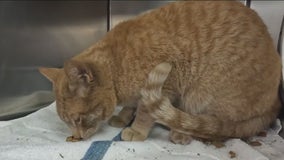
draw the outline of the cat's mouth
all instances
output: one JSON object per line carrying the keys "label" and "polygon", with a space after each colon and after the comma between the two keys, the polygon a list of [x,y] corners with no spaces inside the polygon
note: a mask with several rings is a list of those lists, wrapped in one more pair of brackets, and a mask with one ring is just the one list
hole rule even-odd
{"label": "cat's mouth", "polygon": [[77,129],[73,130],[73,135],[66,138],[66,141],[69,142],[76,142],[84,140],[89,138],[94,135],[97,129],[97,127],[95,128],[90,128],[85,130],[81,129]]}

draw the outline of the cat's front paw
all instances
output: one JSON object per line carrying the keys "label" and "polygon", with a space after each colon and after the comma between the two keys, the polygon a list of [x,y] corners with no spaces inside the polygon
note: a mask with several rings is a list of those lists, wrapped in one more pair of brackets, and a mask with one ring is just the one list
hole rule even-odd
{"label": "cat's front paw", "polygon": [[186,135],[172,130],[170,132],[170,141],[176,144],[180,144],[185,145],[189,144],[193,139],[190,135]]}
{"label": "cat's front paw", "polygon": [[146,139],[147,137],[147,135],[144,135],[137,131],[136,131],[130,127],[125,128],[122,132],[121,137],[121,138],[126,141],[142,141]]}
{"label": "cat's front paw", "polygon": [[115,115],[113,116],[109,119],[108,124],[113,127],[122,128],[126,126],[127,124],[118,116]]}

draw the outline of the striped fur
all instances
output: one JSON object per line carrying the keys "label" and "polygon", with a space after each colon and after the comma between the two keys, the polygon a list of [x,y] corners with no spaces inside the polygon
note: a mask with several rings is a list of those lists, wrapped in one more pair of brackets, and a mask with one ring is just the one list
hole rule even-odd
{"label": "striped fur", "polygon": [[162,88],[164,84],[164,83],[168,76],[172,68],[172,66],[168,63],[164,62],[164,63],[159,64],[150,72],[147,80],[146,81],[145,87],[141,89],[141,92],[140,92],[142,96],[141,100],[144,104],[148,105],[149,104],[154,103],[162,97]]}
{"label": "striped fur", "polygon": [[[269,125],[269,124],[275,117],[270,115],[274,113],[267,113],[267,115],[257,116],[247,120],[241,121],[233,121],[223,120],[215,116],[208,114],[192,115],[194,114],[187,113],[178,109],[172,105],[168,97],[164,96],[162,93],[162,88],[172,68],[169,63],[161,63],[154,68],[149,74],[148,78],[145,85],[141,90],[141,100],[143,104],[147,109],[153,118],[159,123],[167,126],[173,130],[180,133],[191,136],[200,138],[217,140],[224,139],[232,137],[248,137],[256,133],[264,127]],[[274,105],[276,108],[280,105],[280,101],[276,101]]]}
{"label": "striped fur", "polygon": [[[236,137],[248,137],[252,135],[257,133],[263,126],[267,126],[271,122],[273,118],[268,114],[267,116],[261,116],[252,118],[248,120],[239,122],[227,121],[223,121],[217,117],[208,115],[193,115],[189,113],[184,112],[174,107],[171,103],[167,97],[162,97],[156,101],[155,103],[153,99],[150,100],[154,103],[146,103],[145,107],[146,106],[151,116],[155,118],[157,122],[166,126],[177,132],[187,135],[192,135],[190,136],[208,139],[220,139]],[[147,101],[147,97],[143,97],[145,103]]]}
{"label": "striped fur", "polygon": [[[236,1],[182,1],[171,3],[126,21],[119,23],[100,40],[79,54],[67,61],[62,69],[48,68],[42,68],[41,72],[53,83],[57,106],[58,116],[71,127],[73,137],[86,139],[94,134],[101,121],[108,119],[113,115],[116,106],[126,106],[118,115],[111,118],[109,124],[116,127],[123,127],[131,121],[135,111],[135,119],[130,127],[125,129],[122,135],[122,140],[145,140],[153,125],[155,120],[170,127],[175,135],[182,133],[202,137],[218,137],[251,136],[267,127],[275,119],[280,107],[278,94],[278,90],[281,74],[281,60],[274,47],[273,42],[265,25],[257,13]],[[147,76],[152,69],[148,81],[142,91]],[[153,116],[151,118],[148,109]],[[82,123],[77,123],[81,119]]]}

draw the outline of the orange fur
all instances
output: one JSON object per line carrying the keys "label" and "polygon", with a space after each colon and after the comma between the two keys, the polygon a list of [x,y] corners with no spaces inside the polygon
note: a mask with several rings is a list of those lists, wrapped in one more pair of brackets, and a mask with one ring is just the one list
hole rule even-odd
{"label": "orange fur", "polygon": [[[41,69],[41,72],[53,81],[57,104],[58,114],[70,127],[73,131],[73,137],[86,138],[94,134],[97,122],[110,118],[116,105],[122,105],[127,106],[128,110],[124,110],[118,117],[111,119],[110,124],[121,127],[129,122],[134,111],[133,107],[138,106],[137,117],[132,126],[123,132],[123,140],[142,140],[146,138],[150,127],[155,120],[151,118],[144,118],[149,115],[145,109],[151,110],[153,116],[176,132],[189,133],[195,137],[197,133],[206,138],[224,136],[249,136],[266,127],[275,119],[279,108],[277,90],[279,85],[281,69],[280,59],[274,47],[270,36],[265,25],[256,13],[239,2],[229,1],[185,1],[172,3],[151,11],[119,24],[109,32],[97,43],[65,63],[64,69]],[[140,101],[140,90],[144,85],[147,76],[154,67],[163,62],[171,63],[172,69],[163,87],[163,97],[167,102],[165,107],[158,102],[154,105],[146,105]],[[219,125],[226,126],[243,123],[244,127],[219,134],[214,127],[223,128],[217,125],[212,126],[207,123],[206,117],[209,117]],[[260,116],[259,123],[246,123],[247,121]],[[195,127],[184,130],[192,123]],[[140,121],[147,120],[144,126]],[[200,131],[198,126],[202,126]]]}

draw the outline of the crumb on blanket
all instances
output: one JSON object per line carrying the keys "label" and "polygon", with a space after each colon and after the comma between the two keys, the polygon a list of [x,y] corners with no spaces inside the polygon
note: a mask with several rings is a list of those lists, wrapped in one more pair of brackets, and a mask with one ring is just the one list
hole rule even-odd
{"label": "crumb on blanket", "polygon": [[126,150],[129,151],[135,152],[135,149],[133,147],[132,150],[129,148]]}
{"label": "crumb on blanket", "polygon": [[236,153],[233,151],[229,151],[230,158],[235,158],[236,157]]}
{"label": "crumb on blanket", "polygon": [[82,141],[82,138],[77,138],[73,136],[70,136],[66,138],[66,142],[75,142]]}
{"label": "crumb on blanket", "polygon": [[208,145],[212,145],[216,147],[216,148],[220,148],[225,147],[224,141],[217,141],[213,140],[215,141],[211,141],[205,140],[207,141],[201,141],[205,144]]}
{"label": "crumb on blanket", "polygon": [[215,146],[217,148],[221,148],[225,146],[224,143],[225,142],[218,141],[214,141],[210,143]]}
{"label": "crumb on blanket", "polygon": [[63,160],[64,158],[64,157],[60,152],[59,155]]}
{"label": "crumb on blanket", "polygon": [[251,146],[261,146],[262,144],[258,141],[250,141],[247,143]]}
{"label": "crumb on blanket", "polygon": [[249,145],[252,146],[256,147],[254,146],[260,146],[263,144],[261,143],[257,140],[254,140],[247,138],[243,139],[241,139]]}
{"label": "crumb on blanket", "polygon": [[262,131],[258,133],[257,136],[262,137],[267,137],[267,132],[266,131]]}

